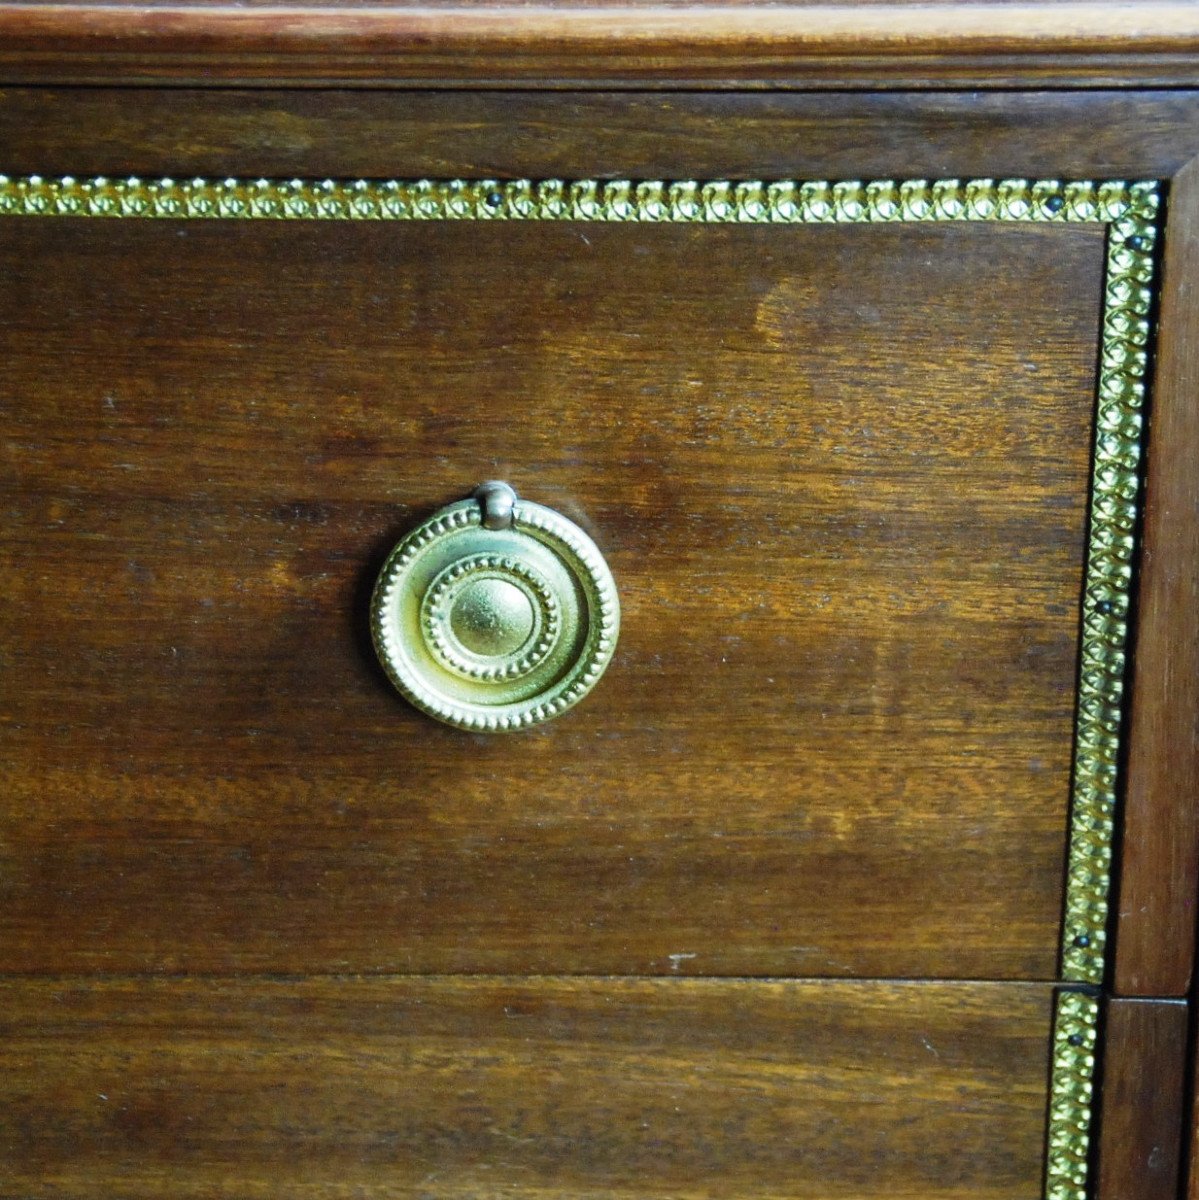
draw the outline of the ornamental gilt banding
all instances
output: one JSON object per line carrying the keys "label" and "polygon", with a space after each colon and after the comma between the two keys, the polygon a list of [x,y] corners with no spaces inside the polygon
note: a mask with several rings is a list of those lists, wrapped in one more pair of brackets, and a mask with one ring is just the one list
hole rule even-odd
{"label": "ornamental gilt banding", "polygon": [[486,220],[820,224],[969,221],[1105,224],[1108,237],[1077,704],[1068,877],[1062,949],[1062,978],[1095,984],[1102,980],[1135,527],[1139,507],[1141,442],[1159,194],[1156,182],[1009,179],[829,181],[435,180],[289,180],[0,177],[0,215],[98,218],[284,220]]}
{"label": "ornamental gilt banding", "polygon": [[1061,992],[1057,998],[1052,1047],[1052,1066],[1045,1183],[1045,1200],[1086,1200],[1099,1005],[1095,997],[1075,992]]}
{"label": "ornamental gilt banding", "polygon": [[[1159,186],[1153,182],[982,179],[841,181],[423,180],[208,180],[0,177],[0,215],[18,216],[216,220],[545,221],[669,223],[865,224],[961,221],[1105,225],[1107,243],[1076,710],[1067,883],[1062,928],[1061,978],[1096,985],[1103,975],[1134,551],[1141,487],[1142,435],[1159,206]],[[1080,1200],[1085,1194],[1096,1003],[1084,994],[1064,993],[1058,1003],[1045,1195],[1052,1200]],[[579,698],[568,688],[542,711],[509,726],[462,713],[433,713],[475,728],[511,728],[549,716]],[[454,525],[478,519],[476,508],[444,518]],[[601,657],[610,654],[614,630],[603,627]],[[437,536],[437,529],[425,525],[416,540]]]}

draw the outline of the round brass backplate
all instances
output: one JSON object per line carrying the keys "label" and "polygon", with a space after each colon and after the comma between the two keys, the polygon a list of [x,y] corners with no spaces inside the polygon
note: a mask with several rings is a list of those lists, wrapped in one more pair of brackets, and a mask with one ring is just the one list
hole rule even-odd
{"label": "round brass backplate", "polygon": [[485,493],[443,508],[406,535],[391,552],[375,585],[371,613],[372,636],[380,659],[394,685],[416,708],[446,723],[473,731],[508,732],[549,721],[577,703],[595,686],[613,655],[619,631],[620,609],[614,579],[594,542],[572,522],[549,508],[517,498],[505,485],[486,485],[501,489],[503,505],[491,508]]}

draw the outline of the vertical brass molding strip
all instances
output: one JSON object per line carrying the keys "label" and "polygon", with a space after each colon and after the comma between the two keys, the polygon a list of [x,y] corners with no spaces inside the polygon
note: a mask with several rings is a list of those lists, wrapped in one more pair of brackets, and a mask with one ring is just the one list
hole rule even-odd
{"label": "vertical brass molding strip", "polygon": [[1065,979],[1099,984],[1103,981],[1114,824],[1126,669],[1126,652],[1135,537],[1139,514],[1145,393],[1154,279],[1154,246],[1158,233],[1159,193],[1154,185],[1132,185],[1125,210],[1109,220],[1103,320],[1093,454],[1088,544],[1083,603],[1073,768],[1070,838],[1061,973]]}
{"label": "vertical brass molding strip", "polygon": [[[969,221],[1104,224],[1108,234],[1075,724],[1067,885],[1062,926],[1061,978],[1096,985],[1103,977],[1134,544],[1141,484],[1141,444],[1159,195],[1155,182],[1028,180],[727,181],[465,180],[208,180],[0,177],[0,216],[195,219],[322,220],[473,220],[813,224]],[[1046,1182],[1047,1200],[1081,1200],[1085,1196],[1097,1003],[1081,993],[1061,994],[1055,1024]]]}
{"label": "vertical brass molding strip", "polygon": [[1094,1081],[1099,1001],[1092,996],[1075,992],[1060,992],[1057,998],[1053,1036],[1044,1200],[1086,1200],[1091,1126],[1094,1109]]}

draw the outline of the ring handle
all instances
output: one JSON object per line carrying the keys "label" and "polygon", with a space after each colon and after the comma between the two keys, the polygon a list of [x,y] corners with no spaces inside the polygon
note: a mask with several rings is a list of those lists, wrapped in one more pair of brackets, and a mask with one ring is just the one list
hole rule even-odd
{"label": "ring handle", "polygon": [[549,721],[579,702],[595,686],[612,658],[619,632],[620,608],[614,578],[596,545],[578,526],[550,508],[520,499],[508,483],[494,481],[481,485],[471,497],[441,509],[405,536],[390,553],[375,586],[371,607],[372,636],[380,661],[397,690],[419,710],[447,724],[478,732],[510,732]]}

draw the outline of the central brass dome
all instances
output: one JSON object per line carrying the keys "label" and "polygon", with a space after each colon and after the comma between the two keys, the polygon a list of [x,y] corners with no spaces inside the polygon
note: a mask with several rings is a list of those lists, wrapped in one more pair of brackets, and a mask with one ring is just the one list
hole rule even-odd
{"label": "central brass dome", "polygon": [[470,583],[460,591],[454,601],[450,616],[451,628],[458,641],[468,650],[481,656],[496,657],[513,654],[524,646],[535,628],[535,613],[529,596],[520,588],[507,580],[491,577]]}

